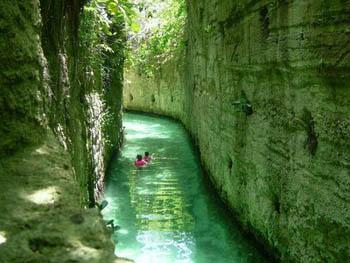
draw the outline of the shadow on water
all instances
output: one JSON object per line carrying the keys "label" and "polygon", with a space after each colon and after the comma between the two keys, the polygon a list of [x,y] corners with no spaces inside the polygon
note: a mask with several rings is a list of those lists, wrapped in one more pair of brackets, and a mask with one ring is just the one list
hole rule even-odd
{"label": "shadow on water", "polygon": [[[265,258],[261,255],[251,242],[242,235],[239,229],[232,221],[207,179],[203,177],[198,156],[185,129],[178,123],[168,119],[151,116],[127,113],[124,117],[124,125],[126,129],[126,137],[125,144],[120,154],[111,164],[108,175],[105,196],[109,204],[103,212],[103,216],[107,221],[112,219],[121,227],[113,236],[116,246],[116,252],[118,256],[131,258],[140,263],[192,262],[196,263],[227,262],[266,262]],[[156,154],[151,164],[147,168],[137,169],[132,165],[136,154],[147,151]]]}

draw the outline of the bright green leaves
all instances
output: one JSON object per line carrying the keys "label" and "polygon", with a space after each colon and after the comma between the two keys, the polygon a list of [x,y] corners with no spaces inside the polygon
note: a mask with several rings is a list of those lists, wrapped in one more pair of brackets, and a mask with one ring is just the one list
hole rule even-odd
{"label": "bright green leaves", "polygon": [[134,10],[134,4],[130,3],[129,0],[93,0],[85,6],[85,12],[89,12],[94,13],[99,29],[97,30],[108,36],[112,36],[113,34],[110,28],[113,22],[118,22],[123,21],[135,32],[139,31],[139,25],[135,22],[134,18],[136,14]]}
{"label": "bright green leaves", "polygon": [[130,3],[129,0],[95,0],[96,7],[99,7],[104,9],[109,16],[110,20],[116,17],[121,17],[125,20],[128,25],[132,25],[134,23],[133,19],[136,15],[135,11],[134,10],[134,4]]}
{"label": "bright green leaves", "polygon": [[[183,55],[184,47],[184,31],[186,15],[185,0],[91,0],[84,9],[84,13],[88,13],[94,17],[95,27],[93,30],[103,43],[103,45],[92,45],[96,48],[102,49],[104,53],[109,53],[112,51],[107,47],[112,47],[111,43],[118,45],[115,31],[113,29],[113,24],[124,24],[129,40],[129,44],[128,61],[132,67],[136,67],[139,72],[151,75],[158,71],[160,66],[170,60]],[[108,39],[115,39],[111,42],[105,41]]]}
{"label": "bright green leaves", "polygon": [[132,22],[130,26],[131,30],[136,33],[140,32],[141,28],[140,24],[136,23],[137,22]]}
{"label": "bright green leaves", "polygon": [[118,12],[118,5],[115,1],[111,1],[113,2],[108,3],[107,8],[109,12],[110,13],[114,15],[116,15]]}
{"label": "bright green leaves", "polygon": [[[125,38],[125,20],[123,12],[120,11],[120,5],[122,1],[108,0],[91,0],[85,6],[80,22],[80,39],[81,61],[85,66],[84,72],[82,74],[88,75],[87,79],[91,80],[95,78],[96,82],[94,85],[106,87],[111,84],[113,76],[111,72],[115,72],[116,69],[122,70],[124,60]],[[93,78],[90,76],[96,76]]]}
{"label": "bright green leaves", "polygon": [[131,67],[134,67],[140,74],[152,75],[159,70],[161,65],[174,58],[181,56],[184,50],[184,31],[186,16],[185,0],[138,0],[135,5],[138,15],[136,18],[140,25],[131,25],[131,35],[129,43],[131,50],[128,61]]}

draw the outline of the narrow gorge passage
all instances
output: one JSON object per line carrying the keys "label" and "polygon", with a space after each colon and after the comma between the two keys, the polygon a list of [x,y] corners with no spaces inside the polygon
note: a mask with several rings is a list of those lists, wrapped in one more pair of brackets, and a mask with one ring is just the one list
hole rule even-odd
{"label": "narrow gorge passage", "polygon": [[[145,263],[184,262],[209,263],[273,261],[264,254],[281,263],[348,263],[350,258],[350,0],[274,0],[0,0],[0,263],[48,262],[111,263],[134,262]],[[153,164],[139,171],[133,165],[136,155],[147,151],[156,154]],[[123,146],[123,112],[138,112],[177,119],[179,124],[167,119],[145,115],[125,114],[126,138]],[[255,239],[255,243],[245,238],[241,229]],[[257,250],[256,243],[266,249]]]}
{"label": "narrow gorge passage", "polygon": [[[126,130],[125,144],[118,158],[113,161],[108,176],[105,196],[109,204],[103,211],[104,220],[112,220],[121,228],[115,232],[114,238],[116,245],[116,254],[121,257],[125,257],[133,259],[138,263],[196,262],[201,263],[218,262],[264,262],[264,258],[259,253],[248,241],[244,239],[236,226],[232,224],[222,208],[218,200],[203,180],[198,157],[195,153],[185,129],[179,124],[168,119],[128,113],[123,116]],[[147,168],[135,168],[133,164],[136,154],[149,151],[155,155],[154,160]]]}

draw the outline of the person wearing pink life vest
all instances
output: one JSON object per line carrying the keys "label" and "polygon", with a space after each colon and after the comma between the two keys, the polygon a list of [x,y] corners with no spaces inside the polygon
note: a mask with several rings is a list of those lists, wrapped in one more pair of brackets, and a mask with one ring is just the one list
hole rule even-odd
{"label": "person wearing pink life vest", "polygon": [[143,158],[143,159],[145,162],[150,163],[152,158],[151,157],[149,153],[150,152],[145,152],[145,154]]}
{"label": "person wearing pink life vest", "polygon": [[142,155],[137,155],[136,159],[134,164],[135,164],[136,167],[143,167],[147,165],[147,162],[143,160]]}

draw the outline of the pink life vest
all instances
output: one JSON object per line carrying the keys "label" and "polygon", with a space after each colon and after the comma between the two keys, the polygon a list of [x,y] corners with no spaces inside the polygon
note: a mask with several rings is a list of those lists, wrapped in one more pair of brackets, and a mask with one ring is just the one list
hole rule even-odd
{"label": "pink life vest", "polygon": [[143,160],[136,160],[135,162],[135,166],[138,167],[142,167],[146,165],[148,163]]}

